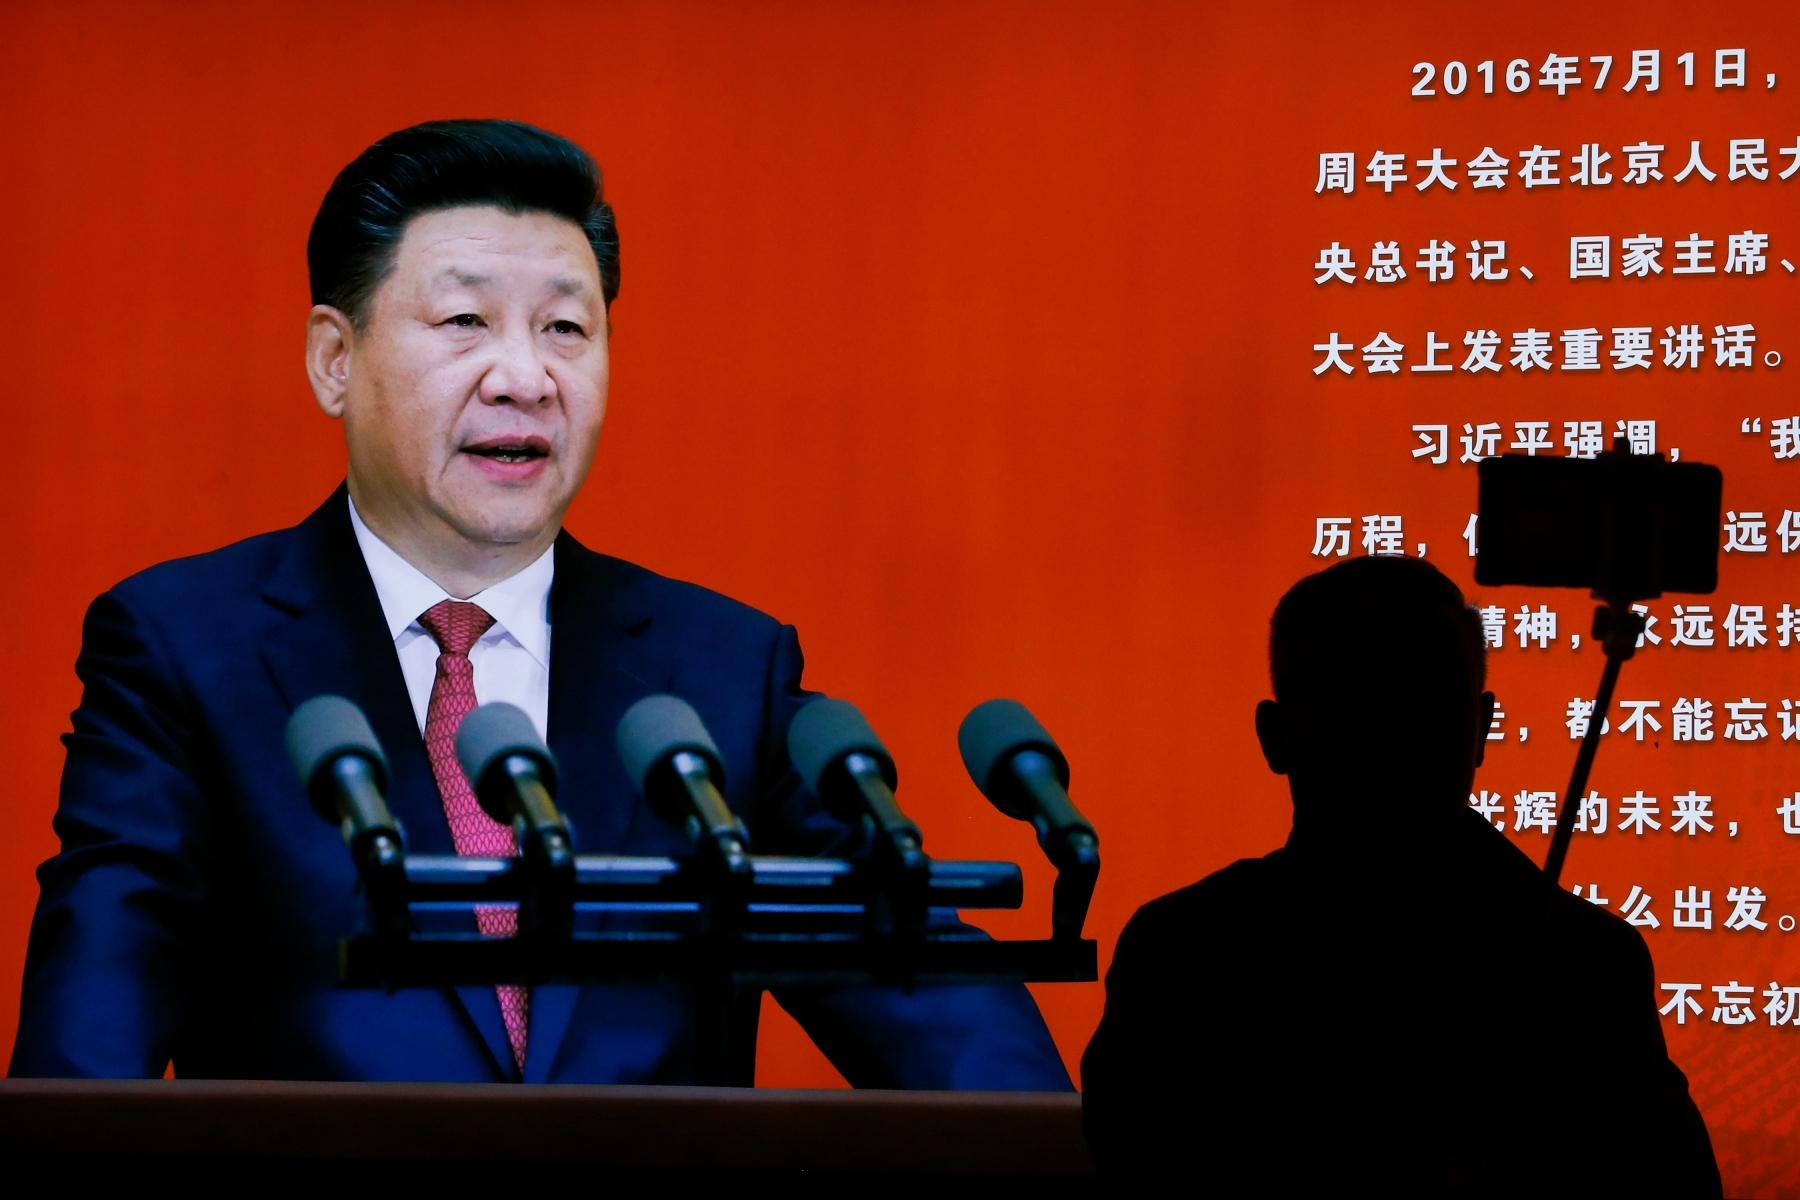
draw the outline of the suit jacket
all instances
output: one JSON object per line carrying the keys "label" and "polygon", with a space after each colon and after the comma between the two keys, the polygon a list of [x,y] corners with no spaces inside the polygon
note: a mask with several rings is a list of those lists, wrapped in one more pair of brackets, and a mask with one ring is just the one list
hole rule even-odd
{"label": "suit jacket", "polygon": [[1649,952],[1637,932],[1613,914],[1550,884],[1536,866],[1479,816],[1462,809],[1420,840],[1404,838],[1394,820],[1378,825],[1390,847],[1356,849],[1298,829],[1286,847],[1261,859],[1244,860],[1141,908],[1122,934],[1108,975],[1105,1016],[1083,1059],[1084,1123],[1103,1174],[1184,1178],[1190,1191],[1221,1195],[1720,1196],[1720,1180],[1704,1124],[1664,1046]]}
{"label": "suit jacket", "polygon": [[[16,1076],[158,1077],[171,1057],[180,1076],[297,1079],[503,1081],[517,1078],[493,988],[356,991],[335,986],[337,940],[367,924],[352,865],[337,831],[313,814],[284,752],[283,727],[294,706],[321,693],[343,694],[363,708],[391,760],[390,804],[416,853],[455,853],[400,667],[340,490],[300,526],[145,570],[96,599],[86,617],[77,672],[85,688],[73,721],[55,825],[63,850],[42,866],[11,1073]],[[760,853],[855,855],[866,851],[861,830],[835,821],[800,784],[785,755],[786,725],[807,696],[795,629],[717,594],[587,550],[565,532],[556,542],[548,741],[560,764],[559,798],[585,853],[682,854],[692,843],[638,799],[613,746],[617,720],[641,696],[668,691],[692,702],[716,739],[727,767],[727,802],[745,820]],[[1065,1089],[1071,1084],[1035,1005],[1023,987],[862,987],[786,991],[777,996],[855,1086]],[[675,984],[535,987],[524,1082],[682,1082],[693,1077],[693,1034],[688,989]]]}

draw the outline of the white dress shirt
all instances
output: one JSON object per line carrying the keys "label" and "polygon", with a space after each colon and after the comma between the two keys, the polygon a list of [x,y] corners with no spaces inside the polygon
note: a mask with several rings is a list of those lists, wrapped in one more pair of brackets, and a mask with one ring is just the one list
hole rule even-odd
{"label": "white dress shirt", "polygon": [[[553,546],[521,571],[468,599],[494,618],[494,624],[470,649],[477,703],[504,701],[525,710],[541,736],[547,737],[550,648],[549,596],[554,574]],[[372,578],[395,646],[420,731],[424,732],[439,648],[416,618],[439,602],[452,597],[366,527],[352,500],[350,514],[355,534]]]}

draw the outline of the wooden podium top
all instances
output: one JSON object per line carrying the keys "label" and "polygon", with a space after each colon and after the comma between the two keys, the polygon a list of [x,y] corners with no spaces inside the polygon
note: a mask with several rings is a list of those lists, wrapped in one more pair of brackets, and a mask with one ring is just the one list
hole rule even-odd
{"label": "wooden podium top", "polygon": [[178,1160],[500,1165],[555,1164],[640,1171],[808,1173],[1011,1177],[1075,1180],[1094,1174],[1081,1132],[1079,1095],[1064,1093],[847,1091],[625,1086],[558,1086],[200,1081],[0,1080],[0,1154],[46,1158],[115,1159],[176,1166]]}

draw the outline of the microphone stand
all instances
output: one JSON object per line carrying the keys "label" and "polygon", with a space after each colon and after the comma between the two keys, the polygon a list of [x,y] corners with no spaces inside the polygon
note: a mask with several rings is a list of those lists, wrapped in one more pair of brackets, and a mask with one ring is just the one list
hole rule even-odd
{"label": "microphone stand", "polygon": [[1553,839],[1543,870],[1553,885],[1558,885],[1571,840],[1576,815],[1579,811],[1622,664],[1634,655],[1638,638],[1646,627],[1644,616],[1632,610],[1627,600],[1611,599],[1595,611],[1592,635],[1603,645],[1607,661],[1586,733],[1578,753],[1570,783],[1564,798]]}

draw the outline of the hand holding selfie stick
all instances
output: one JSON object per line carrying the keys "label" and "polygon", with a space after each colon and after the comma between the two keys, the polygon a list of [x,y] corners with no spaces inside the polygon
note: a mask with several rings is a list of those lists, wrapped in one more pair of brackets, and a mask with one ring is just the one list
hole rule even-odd
{"label": "hand holding selfie stick", "polygon": [[1660,454],[1633,454],[1625,437],[1618,437],[1612,450],[1590,460],[1509,455],[1486,458],[1480,464],[1480,539],[1475,581],[1485,586],[1517,584],[1588,589],[1605,603],[1595,614],[1593,636],[1603,645],[1607,662],[1544,868],[1553,885],[1558,882],[1621,667],[1633,654],[1647,622],[1631,605],[1669,592],[1710,593],[1716,588],[1723,475],[1715,466],[1666,462]]}

